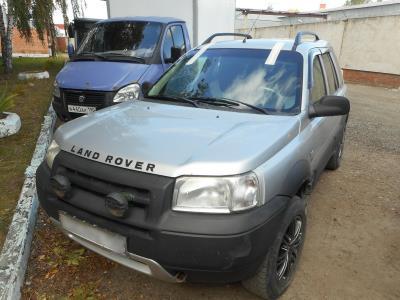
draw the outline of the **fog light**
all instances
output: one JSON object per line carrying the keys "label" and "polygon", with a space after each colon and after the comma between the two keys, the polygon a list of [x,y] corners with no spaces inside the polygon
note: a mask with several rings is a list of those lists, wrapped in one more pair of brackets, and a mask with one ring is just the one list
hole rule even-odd
{"label": "fog light", "polygon": [[54,175],[50,180],[50,185],[53,191],[59,198],[64,199],[68,198],[70,193],[71,188],[71,184],[68,178],[62,175]]}
{"label": "fog light", "polygon": [[115,217],[121,218],[125,217],[128,211],[129,206],[128,201],[131,200],[132,196],[131,194],[120,192],[115,192],[108,195],[107,194],[105,201],[105,205],[107,209],[110,213],[112,215]]}

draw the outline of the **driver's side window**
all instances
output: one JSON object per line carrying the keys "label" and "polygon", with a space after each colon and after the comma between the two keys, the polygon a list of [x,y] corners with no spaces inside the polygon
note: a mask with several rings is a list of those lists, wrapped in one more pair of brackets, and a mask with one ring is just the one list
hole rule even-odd
{"label": "driver's side window", "polygon": [[172,48],[174,44],[173,42],[172,33],[170,28],[168,28],[166,33],[165,36],[163,46],[163,55],[164,61],[166,61],[170,60],[172,55],[171,52],[171,48]]}
{"label": "driver's side window", "polygon": [[314,103],[321,99],[322,97],[326,95],[326,89],[324,77],[321,63],[319,57],[320,56],[315,56],[313,62],[313,85],[310,94],[310,103]]}

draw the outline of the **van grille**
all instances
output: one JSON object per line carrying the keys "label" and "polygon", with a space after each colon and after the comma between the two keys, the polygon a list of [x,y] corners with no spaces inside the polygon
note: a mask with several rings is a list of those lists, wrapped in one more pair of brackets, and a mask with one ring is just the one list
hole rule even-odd
{"label": "van grille", "polygon": [[[101,108],[105,106],[106,94],[105,92],[80,91],[76,91],[66,90],[68,91],[64,91],[64,96],[65,102],[66,104],[86,106],[93,106],[97,108]],[[80,99],[81,95],[83,98]]]}

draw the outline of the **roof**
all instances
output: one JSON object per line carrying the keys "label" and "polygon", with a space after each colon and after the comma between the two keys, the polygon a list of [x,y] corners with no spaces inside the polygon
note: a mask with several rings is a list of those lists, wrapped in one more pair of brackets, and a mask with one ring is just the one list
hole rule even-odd
{"label": "roof", "polygon": [[367,8],[374,7],[378,7],[391,5],[395,5],[400,4],[400,1],[398,0],[395,0],[391,1],[376,2],[361,4],[357,5],[343,6],[335,8],[325,9],[320,10],[317,12],[326,13],[330,12],[339,11],[350,10]]}
{"label": "roof", "polygon": [[167,17],[147,16],[129,16],[125,17],[119,17],[107,19],[100,21],[99,23],[113,22],[124,21],[132,21],[151,22],[155,22],[164,24],[175,23],[181,23],[186,22],[180,19],[171,17]]}
{"label": "roof", "polygon": [[[275,45],[279,42],[283,43],[282,50],[292,50],[293,45],[294,43],[294,39],[247,39],[244,44],[243,39],[236,39],[238,40],[221,41],[216,43],[209,46],[210,49],[215,48],[215,49],[220,48],[229,48],[252,49],[272,49],[274,45]],[[317,40],[319,41],[306,42],[302,42],[296,49],[298,52],[307,54],[309,49],[317,47],[328,47],[330,46],[328,42],[324,40]]]}

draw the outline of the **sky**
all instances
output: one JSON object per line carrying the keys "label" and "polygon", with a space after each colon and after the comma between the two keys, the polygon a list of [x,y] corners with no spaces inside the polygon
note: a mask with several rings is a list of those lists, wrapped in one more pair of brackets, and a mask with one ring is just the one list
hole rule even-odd
{"label": "sky", "polygon": [[[96,0],[85,0],[81,2],[86,2],[86,7],[83,7],[84,12],[84,16],[81,17],[90,18],[94,18],[103,19],[107,18],[107,12],[106,1]],[[54,20],[55,24],[63,24],[63,19],[61,11],[57,10],[54,14]],[[72,9],[70,3],[70,1],[66,0],[67,4],[69,5],[68,10],[68,15],[71,21],[73,20],[73,16]],[[133,1],[131,0],[126,0],[129,1]]]}
{"label": "sky", "polygon": [[[342,6],[346,0],[276,0],[236,0],[236,6],[242,8],[262,9],[266,9],[270,4],[274,10],[284,11],[287,10],[310,11],[318,10],[320,3],[325,3],[327,6],[327,8],[332,8]],[[89,18],[97,18],[102,19],[107,18],[107,10],[105,1],[97,0],[83,0],[86,2],[86,6],[84,9],[84,17]],[[56,24],[62,24],[63,20],[62,15],[60,11],[56,11],[54,15],[54,20]],[[72,21],[72,10],[69,6],[69,16]],[[125,0],[128,1],[134,1],[132,0]],[[169,1],[167,0],[160,0],[163,1]],[[70,3],[69,1],[66,2]]]}

